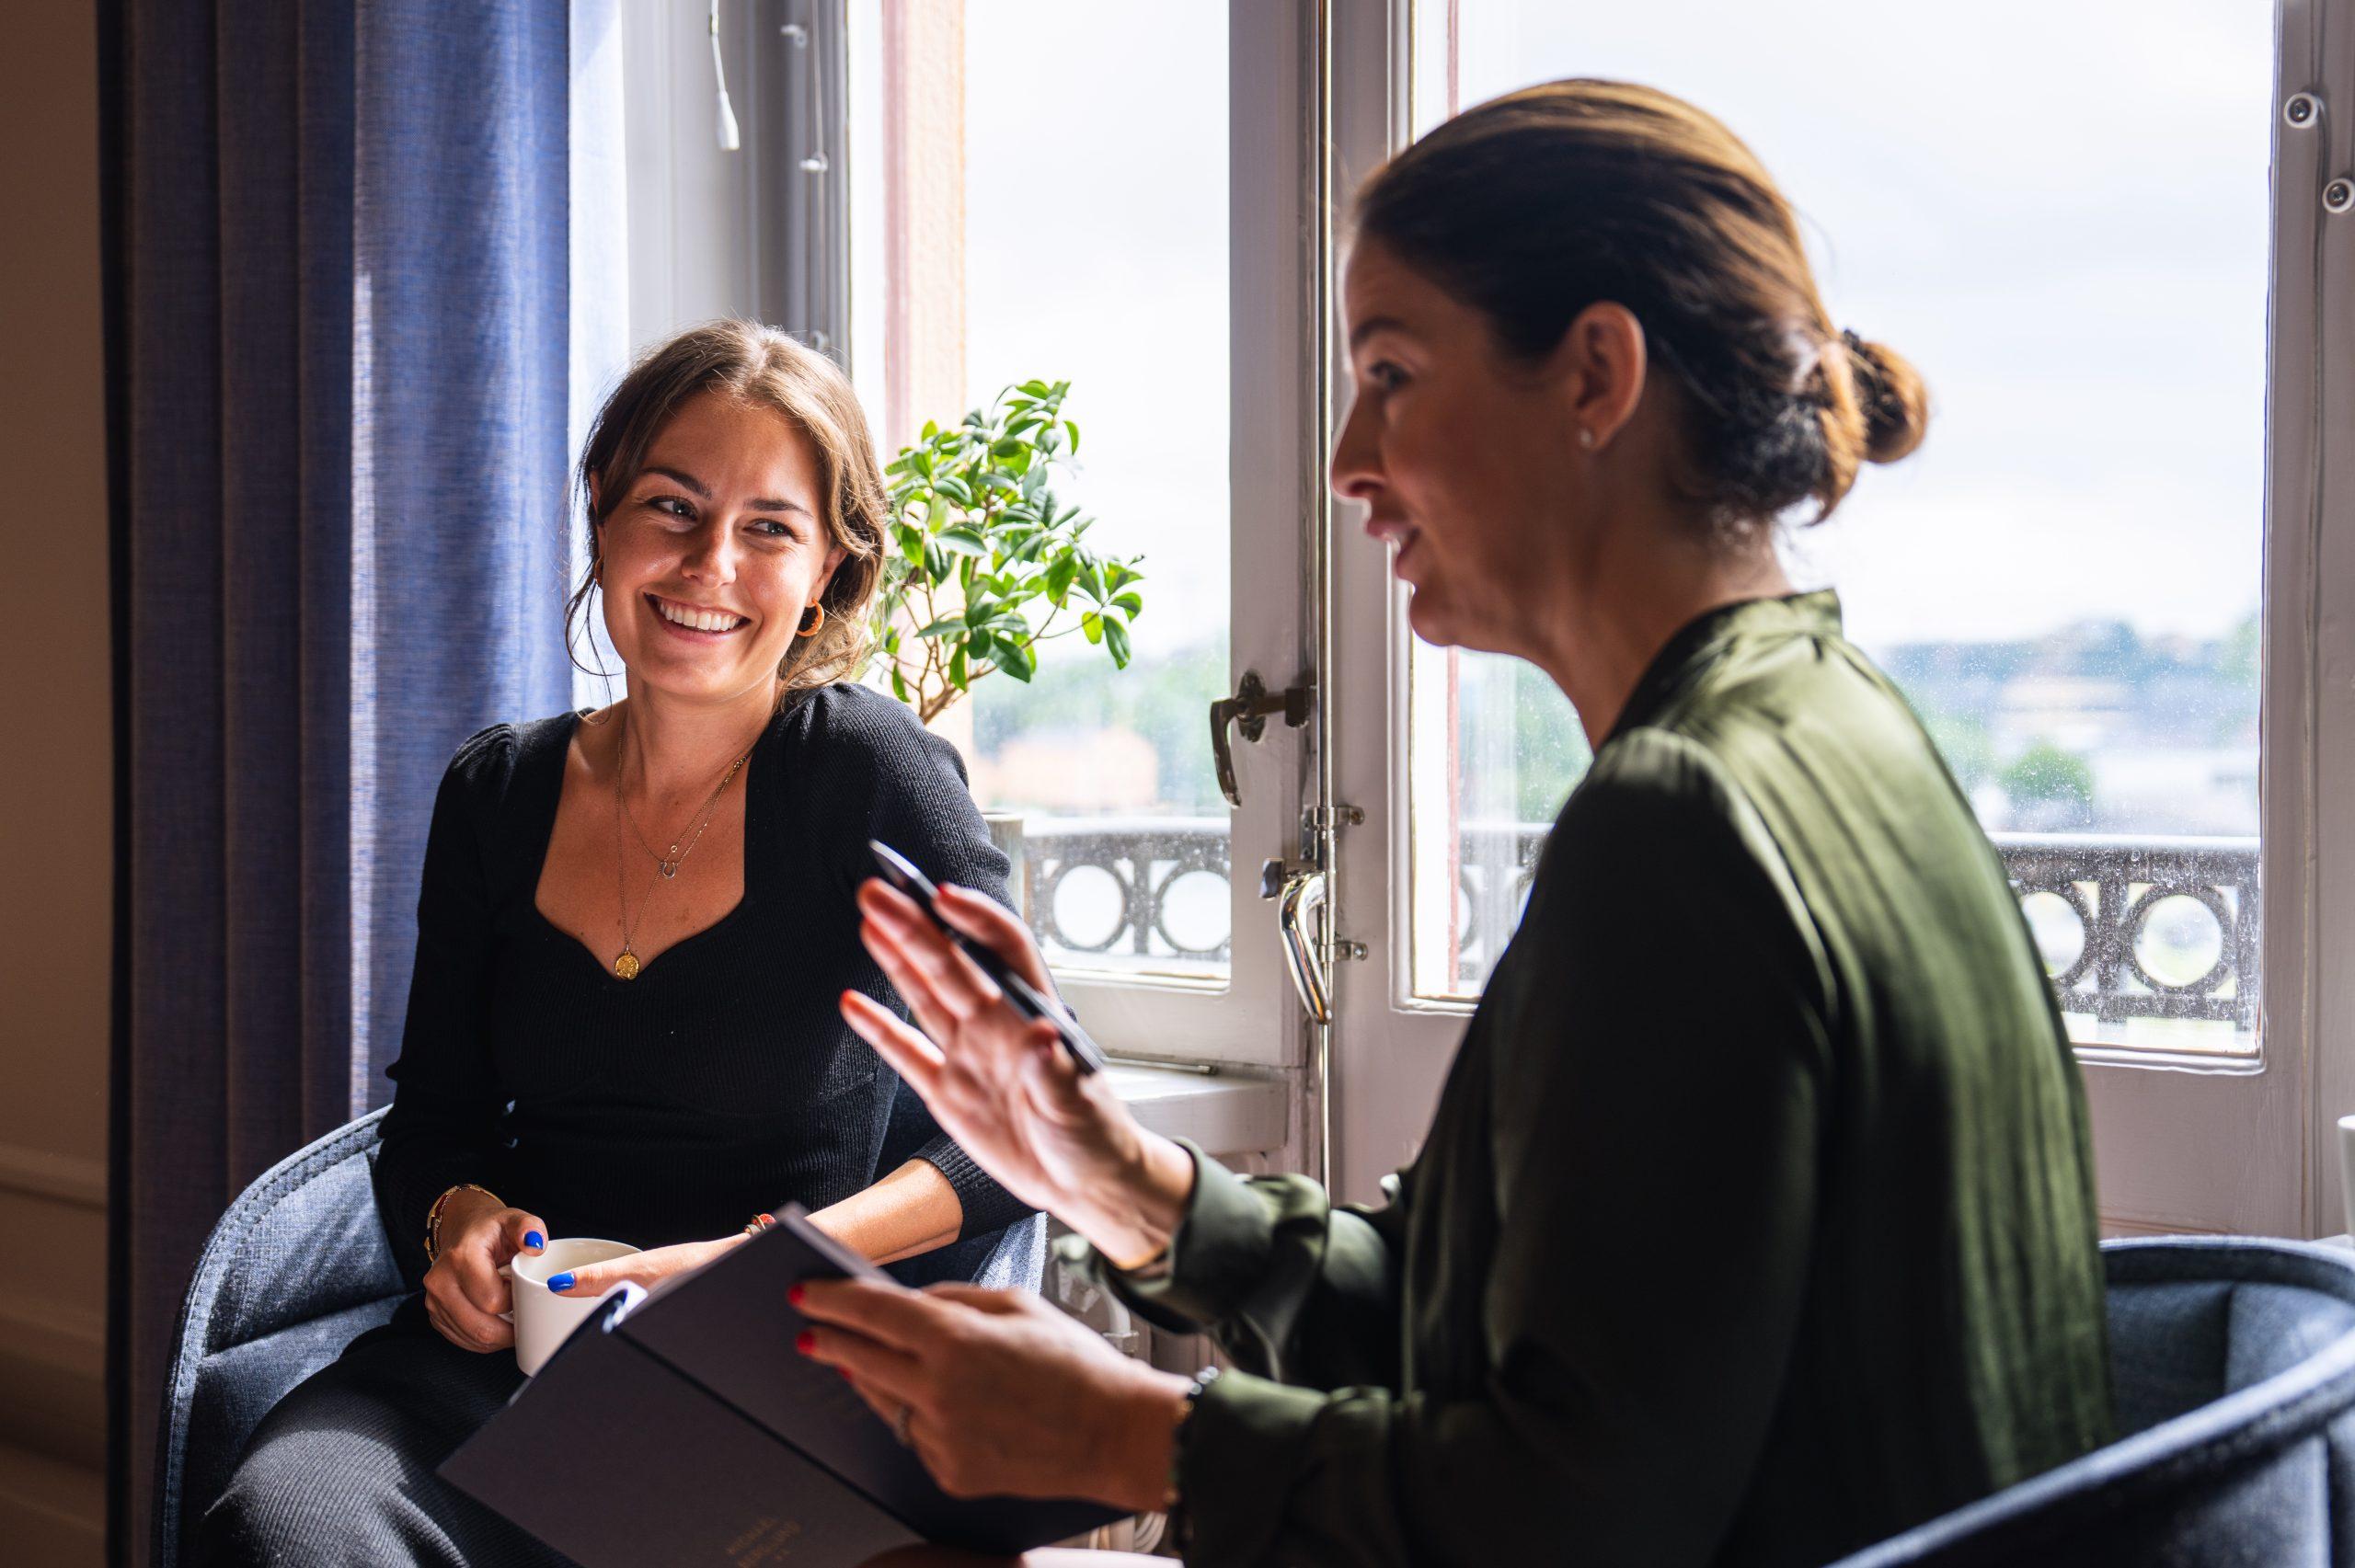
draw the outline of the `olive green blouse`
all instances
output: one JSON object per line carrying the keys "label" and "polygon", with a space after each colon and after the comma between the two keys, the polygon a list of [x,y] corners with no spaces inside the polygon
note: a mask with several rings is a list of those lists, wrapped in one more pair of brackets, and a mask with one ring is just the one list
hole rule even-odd
{"label": "olive green blouse", "polygon": [[1905,703],[1841,632],[1837,599],[1825,592],[1717,610],[1674,636],[1641,681],[1549,838],[1522,922],[1471,1020],[1422,1150],[1376,1210],[1336,1206],[1303,1177],[1240,1178],[1197,1153],[1198,1185],[1160,1278],[1092,1266],[1152,1322],[1210,1332],[1238,1368],[1207,1391],[1182,1437],[1178,1482],[1198,1564],[1817,1564],[2083,1453],[2111,1435],[2096,1213],[2084,1094],[2050,988],[1999,860]]}

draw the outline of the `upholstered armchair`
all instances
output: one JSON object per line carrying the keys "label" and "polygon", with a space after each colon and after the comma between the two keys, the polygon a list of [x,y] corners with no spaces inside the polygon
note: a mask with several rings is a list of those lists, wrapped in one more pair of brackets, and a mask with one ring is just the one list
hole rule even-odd
{"label": "upholstered armchair", "polygon": [[2221,1237],[2117,1242],[2105,1246],[2111,1359],[2120,1439],[2115,1444],[1844,1560],[1832,1568],[1959,1568],[1965,1564],[2003,1564],[2006,1568],[2236,1568],[2355,1565],[2355,1253],[2302,1243]]}
{"label": "upholstered armchair", "polygon": [[[183,1306],[162,1416],[154,1548],[155,1568],[176,1568],[192,1524],[222,1492],[255,1426],[287,1391],[328,1363],[358,1334],[388,1320],[407,1290],[380,1220],[370,1179],[383,1111],[356,1120],[290,1156],[253,1183],[224,1214],[200,1257]],[[958,1276],[997,1288],[1040,1289],[1044,1275],[1046,1227],[1042,1215],[999,1231],[891,1266],[910,1285]]]}

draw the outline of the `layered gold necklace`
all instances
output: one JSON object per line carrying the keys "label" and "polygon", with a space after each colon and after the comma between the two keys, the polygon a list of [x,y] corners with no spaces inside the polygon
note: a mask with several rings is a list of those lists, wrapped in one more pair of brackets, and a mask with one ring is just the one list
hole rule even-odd
{"label": "layered gold necklace", "polygon": [[[655,851],[647,841],[627,804],[623,781],[626,749],[617,761],[615,784],[617,893],[621,905],[622,947],[612,967],[615,977],[629,981],[639,975],[643,965],[634,950],[634,933],[659,887],[675,876],[702,837],[725,790],[746,764],[752,746],[749,746],[730,762],[700,807],[690,827],[670,841],[666,853]],[[625,820],[645,852],[656,861],[656,870],[641,898],[637,915],[632,916],[626,896],[626,846],[621,834]],[[634,744],[635,731],[625,713],[624,749]]]}

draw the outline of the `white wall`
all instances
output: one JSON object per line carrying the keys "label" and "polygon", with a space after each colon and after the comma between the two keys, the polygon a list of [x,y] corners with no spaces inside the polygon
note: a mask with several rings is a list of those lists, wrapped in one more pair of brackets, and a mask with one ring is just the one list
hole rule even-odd
{"label": "white wall", "polygon": [[0,62],[0,211],[8,214],[0,274],[0,464],[11,481],[0,509],[0,670],[10,696],[0,722],[0,1560],[25,1566],[98,1562],[102,1543],[104,1201],[111,863],[111,765],[95,7],[76,0],[21,0],[10,6]]}

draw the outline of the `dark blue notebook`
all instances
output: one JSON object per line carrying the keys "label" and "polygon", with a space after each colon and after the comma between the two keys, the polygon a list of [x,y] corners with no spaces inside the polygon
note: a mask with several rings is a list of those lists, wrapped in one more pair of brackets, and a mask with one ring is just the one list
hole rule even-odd
{"label": "dark blue notebook", "polygon": [[785,1299],[790,1285],[810,1277],[887,1276],[819,1231],[795,1207],[774,1229],[649,1295],[632,1288],[604,1303],[502,1412],[439,1467],[442,1477],[587,1568],[648,1564],[799,1562],[851,1565],[892,1547],[925,1541],[1008,1554],[1070,1538],[1124,1516],[1091,1502],[949,1498],[842,1378],[793,1348],[804,1322]]}

